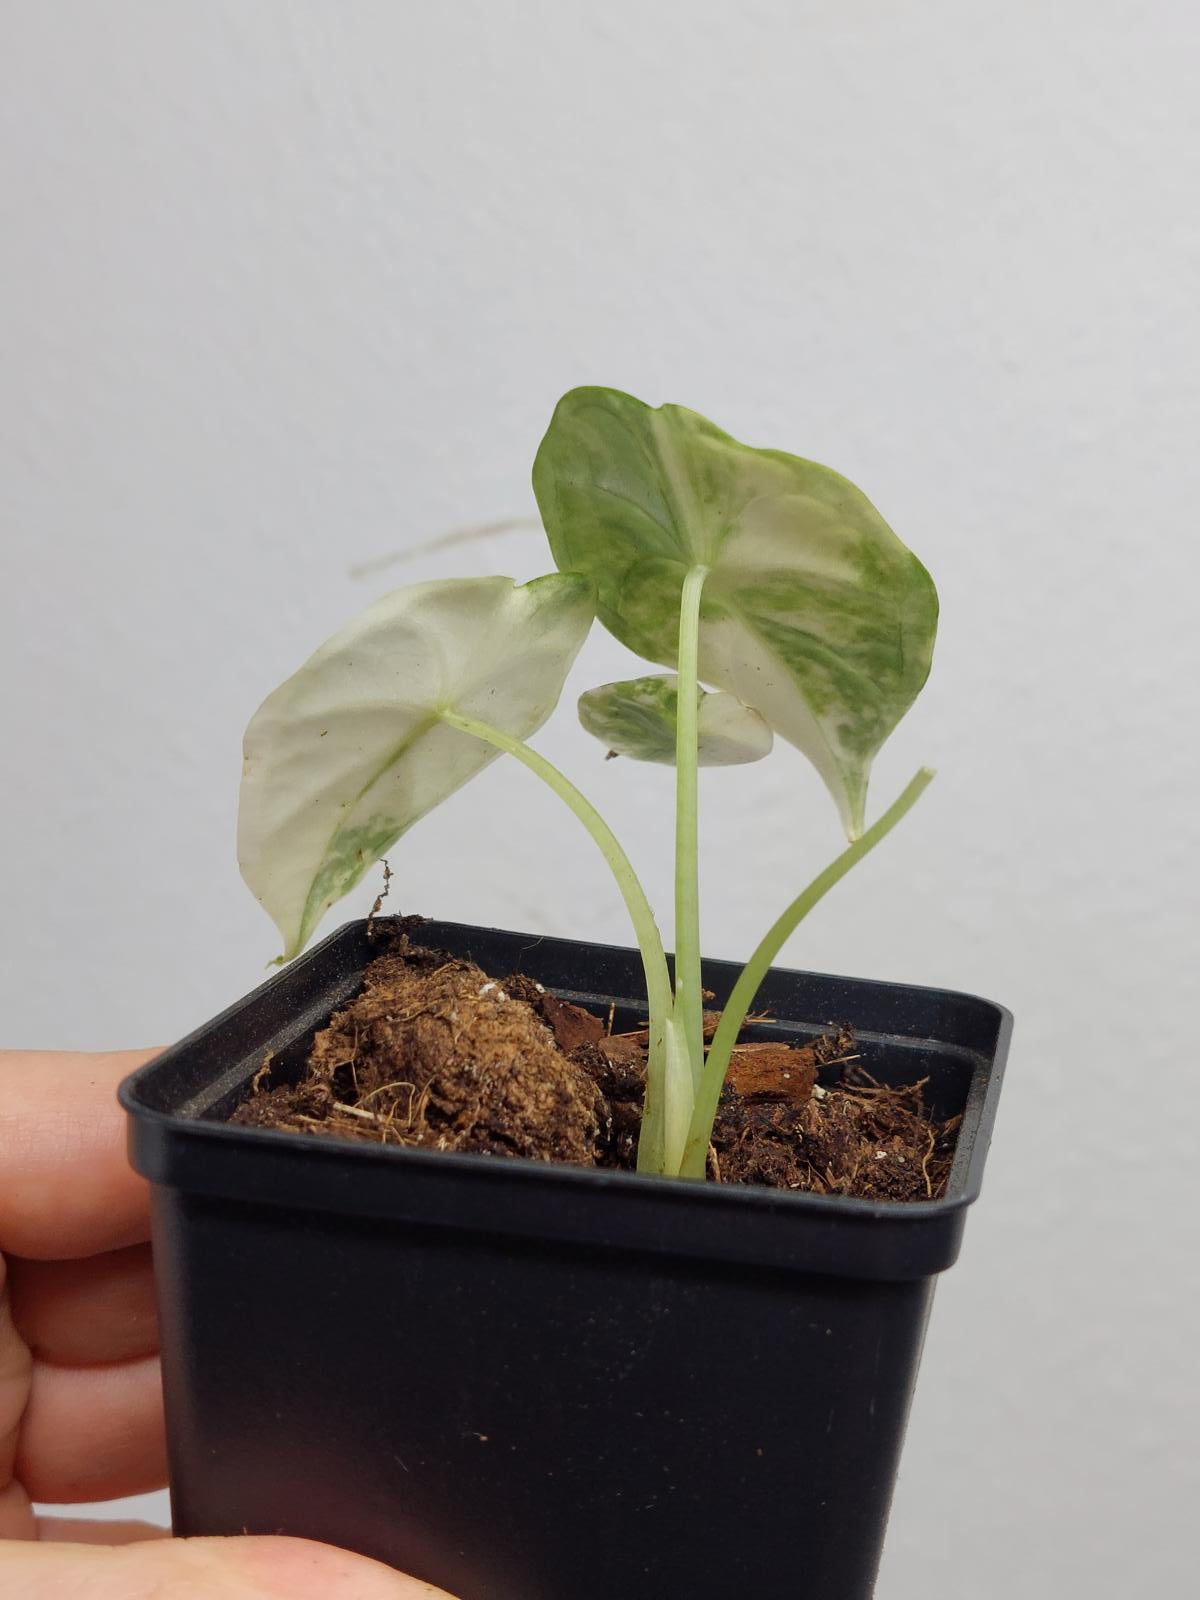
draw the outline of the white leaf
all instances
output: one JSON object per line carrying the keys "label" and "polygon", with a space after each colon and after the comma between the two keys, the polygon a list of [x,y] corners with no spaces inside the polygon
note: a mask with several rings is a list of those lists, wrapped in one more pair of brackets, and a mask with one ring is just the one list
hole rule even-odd
{"label": "white leaf", "polygon": [[355,885],[413,824],[498,756],[493,746],[444,724],[442,714],[452,710],[525,740],[549,717],[594,615],[591,583],[575,575],[551,574],[520,587],[506,577],[448,580],[409,586],[381,598],[330,639],[257,710],[246,732],[237,853],[245,881],[284,934],[286,960],[301,951],[325,911]]}

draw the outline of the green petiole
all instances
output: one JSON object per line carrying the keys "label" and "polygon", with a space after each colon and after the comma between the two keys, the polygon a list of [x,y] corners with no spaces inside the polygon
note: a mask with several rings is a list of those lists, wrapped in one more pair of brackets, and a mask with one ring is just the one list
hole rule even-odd
{"label": "green petiole", "polygon": [[732,1052],[761,983],[788,938],[822,898],[901,821],[934,778],[932,769],[922,768],[888,810],[806,887],[775,921],[743,969],[724,1008],[704,1066],[681,1170],[686,1177],[703,1177],[719,1098],[729,1067]]}
{"label": "green petiole", "polygon": [[699,564],[689,570],[683,584],[680,608],[676,731],[675,940],[675,1015],[681,1025],[691,1066],[693,1089],[699,1084],[704,1059],[699,894],[698,799],[698,721],[699,699],[698,666],[699,623],[701,595],[708,568]]}
{"label": "green petiole", "polygon": [[473,736],[514,757],[550,787],[580,821],[599,848],[609,866],[630,915],[645,974],[649,1015],[649,1042],[646,1103],[642,1133],[648,1160],[662,1161],[665,1084],[666,1034],[673,1006],[669,972],[657,922],[637,873],[608,825],[582,793],[554,765],[522,741],[486,723],[450,710],[443,710],[439,718],[446,725]]}

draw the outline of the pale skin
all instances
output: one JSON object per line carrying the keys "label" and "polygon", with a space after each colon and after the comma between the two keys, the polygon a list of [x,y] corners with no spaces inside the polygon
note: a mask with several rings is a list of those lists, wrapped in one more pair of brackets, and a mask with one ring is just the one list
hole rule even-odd
{"label": "pale skin", "polygon": [[165,1464],[146,1187],[126,1164],[124,1120],[114,1097],[120,1079],[156,1052],[135,1051],[93,1055],[0,1051],[0,1593],[18,1600],[194,1600],[239,1596],[251,1600],[446,1600],[443,1592],[367,1559],[305,1540],[271,1537],[172,1539],[149,1525],[35,1517],[32,1501],[65,1506],[138,1494],[164,1486]]}

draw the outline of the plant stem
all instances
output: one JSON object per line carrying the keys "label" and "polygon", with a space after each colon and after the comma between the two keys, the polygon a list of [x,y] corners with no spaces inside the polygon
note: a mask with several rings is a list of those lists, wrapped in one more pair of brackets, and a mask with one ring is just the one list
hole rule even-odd
{"label": "plant stem", "polygon": [[803,919],[834,885],[880,842],[912,808],[935,774],[925,767],[916,774],[899,797],[877,821],[818,875],[776,920],[743,969],[726,1004],[708,1055],[698,1092],[681,1175],[703,1178],[717,1106],[734,1046],[760,986],[783,945]]}
{"label": "plant stem", "polygon": [[669,977],[661,938],[650,903],[630,861],[607,824],[583,794],[555,766],[519,739],[476,719],[448,711],[442,714],[442,721],[513,756],[545,782],[566,803],[596,843],[612,871],[631,918],[645,969],[648,996],[652,1009],[670,1007]]}
{"label": "plant stem", "polygon": [[691,1066],[693,1085],[699,1087],[704,1067],[699,886],[698,813],[698,654],[701,593],[709,569],[702,564],[689,569],[682,587],[677,660],[675,898],[675,1012],[682,1025]]}
{"label": "plant stem", "polygon": [[[484,722],[447,710],[440,715],[443,723],[475,737],[512,756],[545,782],[568,806],[598,846],[612,872],[631,918],[644,969],[649,1013],[649,1042],[646,1102],[639,1153],[639,1170],[660,1170],[665,1082],[665,1033],[672,1006],[670,978],[661,937],[651,906],[633,867],[613,833],[591,803],[555,766],[520,740]],[[642,1142],[646,1147],[646,1169],[642,1167]]]}

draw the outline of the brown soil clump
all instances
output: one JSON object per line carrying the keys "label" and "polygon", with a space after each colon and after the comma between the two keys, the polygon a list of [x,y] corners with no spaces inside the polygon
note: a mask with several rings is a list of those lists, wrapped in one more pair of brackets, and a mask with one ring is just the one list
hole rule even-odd
{"label": "brown soil clump", "polygon": [[237,1122],[450,1151],[514,1155],[592,1166],[606,1116],[602,1099],[592,1079],[559,1049],[552,1034],[531,1008],[471,963],[413,949],[407,946],[374,962],[366,972],[363,990],[314,1040],[306,1079],[298,1086],[261,1090],[234,1113]]}
{"label": "brown soil clump", "polygon": [[[271,1086],[264,1066],[233,1122],[387,1143],[634,1170],[645,1079],[646,1031],[611,1034],[609,1021],[551,995],[526,976],[497,982],[472,963],[414,946],[406,933],[366,971],[362,991],[314,1040],[305,1076],[298,1085]],[[893,1201],[925,1200],[943,1193],[953,1157],[958,1121],[932,1118],[923,1105],[923,1082],[898,1088],[877,1083],[857,1064],[852,1033],[839,1029],[810,1042],[750,1041],[736,1046],[718,1111],[709,1162],[710,1180]],[[824,1088],[816,1080],[840,1069],[841,1083]],[[717,1016],[708,1013],[705,1032],[710,1038]]]}

